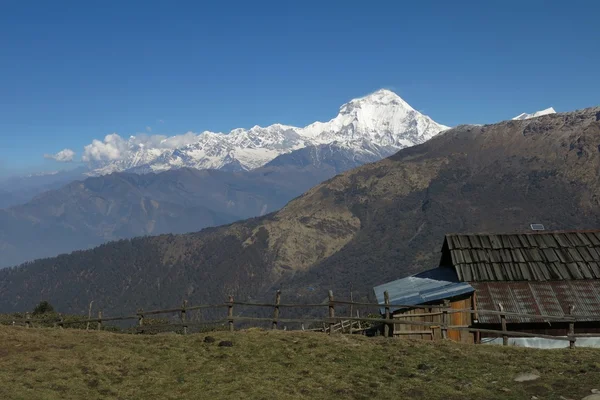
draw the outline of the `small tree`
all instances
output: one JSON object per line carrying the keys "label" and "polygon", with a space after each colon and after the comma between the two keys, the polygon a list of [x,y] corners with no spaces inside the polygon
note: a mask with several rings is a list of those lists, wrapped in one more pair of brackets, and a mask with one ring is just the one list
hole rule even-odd
{"label": "small tree", "polygon": [[54,308],[49,302],[45,301],[41,301],[34,309],[33,311],[33,315],[39,315],[43,314],[54,313]]}

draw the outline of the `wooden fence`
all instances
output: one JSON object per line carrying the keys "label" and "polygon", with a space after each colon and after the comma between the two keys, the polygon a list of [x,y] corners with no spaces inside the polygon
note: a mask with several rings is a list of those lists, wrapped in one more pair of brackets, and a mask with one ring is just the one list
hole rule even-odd
{"label": "wooden fence", "polygon": [[[393,335],[395,325],[405,325],[427,327],[431,328],[432,322],[411,320],[392,316],[391,308],[412,309],[423,308],[423,305],[390,304],[388,293],[384,293],[385,303],[381,304],[339,300],[334,299],[333,292],[329,291],[328,301],[323,303],[303,304],[291,304],[281,303],[281,291],[276,291],[275,303],[264,303],[237,301],[231,295],[225,303],[206,304],[189,306],[185,300],[180,307],[145,311],[140,309],[134,314],[112,317],[105,317],[100,310],[97,318],[67,321],[61,315],[56,319],[33,319],[28,312],[24,320],[12,319],[12,325],[23,325],[30,328],[35,324],[47,324],[52,323],[54,327],[62,328],[77,324],[86,324],[88,330],[91,323],[96,323],[96,330],[102,330],[104,323],[129,320],[136,321],[136,331],[143,334],[146,329],[143,321],[149,316],[178,313],[180,322],[152,326],[153,328],[162,327],[169,329],[179,328],[183,334],[187,334],[189,327],[224,324],[230,332],[234,332],[236,323],[269,323],[272,329],[280,329],[282,324],[298,323],[304,328],[304,324],[310,323],[322,325],[322,328],[307,329],[313,331],[317,330],[331,334],[338,332],[345,333],[364,332],[367,328],[364,324],[373,327],[382,327],[382,334],[386,337]],[[575,324],[579,321],[600,321],[600,315],[557,316],[508,312],[499,303],[499,310],[452,309],[447,302],[443,304],[426,306],[442,310],[438,312],[415,314],[409,316],[443,316],[439,325],[443,339],[448,339],[448,330],[453,330],[491,334],[503,338],[503,344],[508,345],[508,337],[533,337],[569,341],[570,348],[574,348],[577,338],[600,336],[600,334],[575,334]],[[569,325],[564,337],[537,333],[532,333],[508,330],[506,318],[510,316],[533,319],[540,321],[564,323]],[[496,315],[500,317],[501,330],[479,328],[475,326],[451,325],[449,316],[454,313],[464,313],[479,315]],[[378,318],[355,316],[336,316],[336,306],[365,307],[383,309],[382,317]],[[280,318],[281,309],[287,308],[310,309],[326,309],[327,315],[321,318]],[[225,309],[224,318],[204,321],[191,321],[186,317],[191,310]],[[273,309],[273,318],[236,316],[234,312],[237,306],[248,306]],[[11,324],[11,319],[0,319],[0,323]]]}

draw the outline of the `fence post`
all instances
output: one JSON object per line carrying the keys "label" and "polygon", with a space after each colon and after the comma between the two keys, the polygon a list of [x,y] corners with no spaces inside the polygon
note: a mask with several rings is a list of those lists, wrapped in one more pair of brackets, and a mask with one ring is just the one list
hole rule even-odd
{"label": "fence post", "polygon": [[[387,291],[384,291],[385,314],[385,319],[388,320],[390,319],[389,295]],[[386,320],[384,327],[384,337],[389,337],[390,324]]]}
{"label": "fence post", "polygon": [[181,318],[183,326],[183,334],[186,335],[187,333],[186,314],[187,300],[184,300],[182,305],[181,314]]}
{"label": "fence post", "polygon": [[329,334],[331,335],[333,330],[335,314],[334,303],[333,304],[334,298],[332,290],[329,290],[328,294],[329,300],[329,320],[330,318],[329,327]]}
{"label": "fence post", "polygon": [[[506,346],[508,345],[508,337],[509,336],[504,333],[505,331],[506,333],[507,329],[506,315],[504,313],[500,315],[501,321],[501,325],[503,333],[502,337],[503,339],[503,345]],[[500,303],[498,304],[500,312],[504,312],[504,308],[502,304]]]}
{"label": "fence post", "polygon": [[233,296],[229,296],[228,312],[229,328],[230,332],[233,332],[234,330],[233,311],[233,303],[234,299]]}
{"label": "fence post", "polygon": [[93,300],[89,303],[88,314],[88,322],[86,324],[86,331],[89,330],[90,324],[89,320],[91,319],[91,315],[92,307],[94,301]]}
{"label": "fence post", "polygon": [[143,313],[143,309],[139,308],[137,313],[138,317],[138,322],[139,332],[142,333],[143,333],[143,324],[144,318]]}
{"label": "fence post", "polygon": [[[354,308],[352,307],[354,306],[353,301],[353,285],[351,281],[350,286],[350,302],[351,302],[350,306],[350,310],[349,315],[351,319],[354,316],[353,313]],[[352,334],[352,320],[350,320],[350,324],[349,333]]]}
{"label": "fence post", "polygon": [[274,311],[273,318],[272,329],[276,331],[279,317],[280,308],[279,310],[279,307],[281,295],[281,291],[277,289],[276,295]]}
{"label": "fence post", "polygon": [[97,330],[101,330],[102,328],[102,310],[98,311],[98,315]]}
{"label": "fence post", "polygon": [[27,311],[26,316],[26,328],[31,328],[31,320],[30,322],[31,317],[29,313]]}
{"label": "fence post", "polygon": [[441,331],[443,340],[444,339],[448,339],[448,335],[449,317],[448,311],[450,306],[450,301],[447,299],[445,299],[443,304],[442,315],[442,324]]}
{"label": "fence post", "polygon": [[572,319],[569,323],[568,333],[569,341],[569,345],[570,349],[576,348],[575,347],[575,340],[576,342],[575,331],[574,327],[575,321],[573,316],[573,312],[575,308],[572,304],[569,307],[569,316],[574,319]]}

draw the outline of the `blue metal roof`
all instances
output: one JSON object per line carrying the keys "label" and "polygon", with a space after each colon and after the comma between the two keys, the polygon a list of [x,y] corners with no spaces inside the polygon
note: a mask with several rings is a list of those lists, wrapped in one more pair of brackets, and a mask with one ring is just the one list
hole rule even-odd
{"label": "blue metal roof", "polygon": [[[374,287],[374,291],[379,304],[385,304],[384,297],[384,292],[387,291],[390,299],[390,304],[409,305],[415,305],[429,303],[458,296],[461,295],[474,292],[474,288],[467,283],[455,281],[456,274],[452,269],[441,267],[401,279],[390,282]],[[402,307],[389,307],[392,312]],[[386,312],[382,306],[381,313]]]}

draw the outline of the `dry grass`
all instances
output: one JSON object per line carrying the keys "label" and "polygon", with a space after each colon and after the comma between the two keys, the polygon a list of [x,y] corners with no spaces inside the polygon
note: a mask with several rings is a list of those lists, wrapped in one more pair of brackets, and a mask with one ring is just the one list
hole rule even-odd
{"label": "dry grass", "polygon": [[[600,351],[589,349],[563,350],[540,350],[423,342],[352,336],[328,336],[316,333],[277,332],[253,330],[230,333],[220,332],[212,334],[218,341],[204,344],[204,335],[175,335],[155,336],[127,335],[104,332],[8,327],[0,327],[0,399],[7,399],[226,399],[337,399],[529,399],[534,395],[541,399],[565,397],[579,399],[600,385]],[[517,384],[512,378],[519,372],[530,372],[533,368],[541,372],[541,380]],[[219,340],[232,340],[234,347],[217,347]]]}

